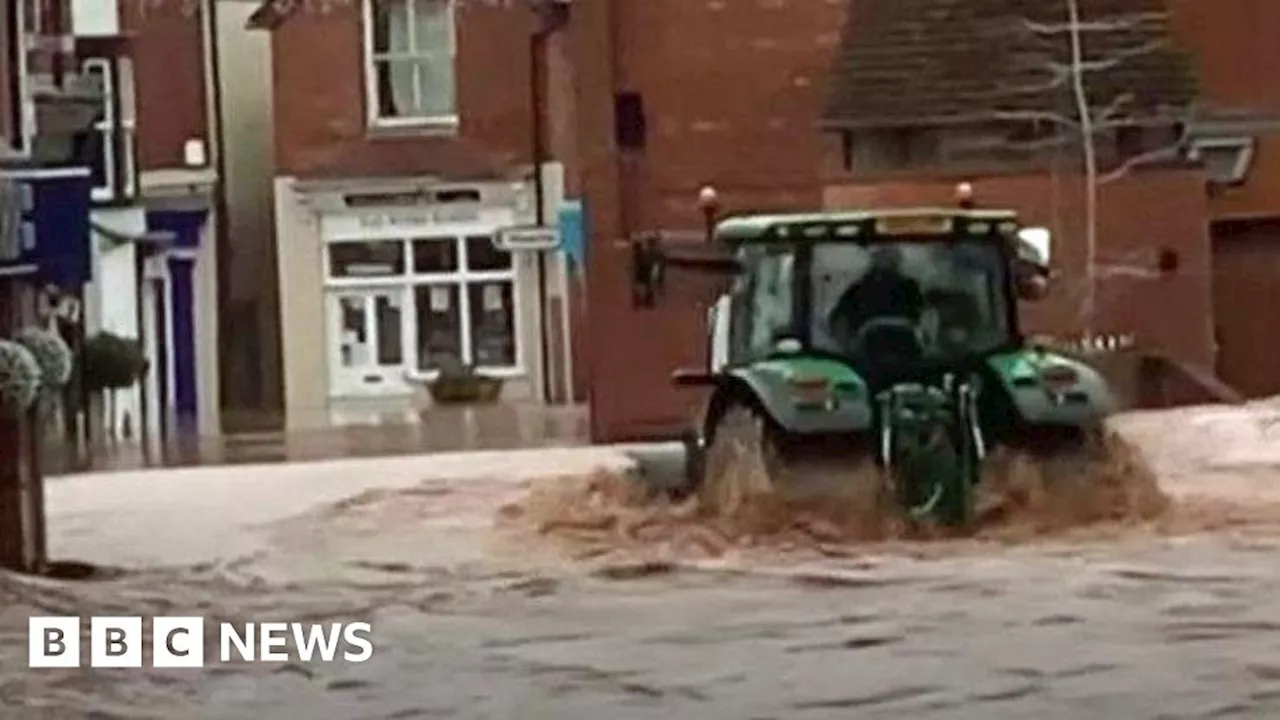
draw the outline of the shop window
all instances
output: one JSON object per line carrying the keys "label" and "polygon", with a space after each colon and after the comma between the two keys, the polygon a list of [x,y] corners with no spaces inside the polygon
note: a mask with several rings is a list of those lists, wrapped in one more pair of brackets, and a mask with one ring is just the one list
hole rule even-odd
{"label": "shop window", "polygon": [[429,372],[466,363],[463,345],[460,300],[457,284],[421,284],[414,289],[418,353],[418,371]]}
{"label": "shop window", "polygon": [[401,241],[359,241],[355,242],[336,242],[328,245],[329,265],[329,276],[336,278],[360,278],[383,277],[401,275],[405,274],[404,247]]}
{"label": "shop window", "polygon": [[478,271],[497,271],[510,270],[512,266],[512,253],[497,250],[494,245],[492,235],[466,237],[467,270]]}
{"label": "shop window", "polygon": [[470,333],[473,361],[477,366],[494,367],[510,367],[516,364],[513,284],[509,281],[493,281],[469,284]]}
{"label": "shop window", "polygon": [[413,241],[413,269],[416,274],[453,273],[459,270],[459,256],[456,239],[451,237],[417,239]]}
{"label": "shop window", "polygon": [[426,275],[415,287],[415,320],[418,348],[418,371],[432,372],[454,364],[471,365],[482,368],[515,368],[518,364],[513,260],[511,254],[496,250],[491,235],[474,235],[460,238],[436,238],[416,240],[414,244],[415,274]]}
{"label": "shop window", "polygon": [[[380,295],[376,302],[377,346],[368,352],[376,352],[378,366],[404,365],[421,374],[470,365],[485,369],[515,370],[521,362],[518,348],[515,267],[512,255],[494,248],[492,235],[438,236],[394,240],[329,242],[328,269],[333,286],[355,291],[367,282],[372,290],[387,288],[389,281],[409,291],[405,308]],[[352,358],[357,364],[364,359]]]}

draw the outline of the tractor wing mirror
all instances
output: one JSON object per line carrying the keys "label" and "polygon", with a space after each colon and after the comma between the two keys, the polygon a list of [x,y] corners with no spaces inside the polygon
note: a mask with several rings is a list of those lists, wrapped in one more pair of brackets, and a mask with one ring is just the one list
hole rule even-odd
{"label": "tractor wing mirror", "polygon": [[1050,264],[1052,245],[1052,234],[1049,229],[1042,227],[1025,227],[1018,232],[1018,254],[1020,258],[1047,268]]}
{"label": "tractor wing mirror", "polygon": [[1052,277],[1050,265],[1052,234],[1047,228],[1037,227],[1030,227],[1019,230],[1014,263],[1014,272],[1017,294],[1021,300],[1036,301],[1044,299],[1049,293]]}

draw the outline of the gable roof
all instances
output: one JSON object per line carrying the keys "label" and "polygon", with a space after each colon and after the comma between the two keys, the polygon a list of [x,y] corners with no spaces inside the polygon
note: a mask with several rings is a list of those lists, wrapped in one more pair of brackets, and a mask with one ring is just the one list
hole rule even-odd
{"label": "gable roof", "polygon": [[[925,126],[1012,115],[1057,114],[1073,117],[1070,73],[1057,70],[1069,66],[1071,55],[1070,32],[1036,33],[1031,23],[1063,29],[1069,20],[1067,0],[853,0],[829,79],[824,121],[831,128]],[[1085,72],[1086,90],[1094,106],[1103,109],[1124,96],[1130,96],[1122,117],[1138,122],[1164,120],[1183,116],[1194,103],[1197,91],[1190,54],[1175,44],[1164,0],[1079,0],[1081,21],[1091,27],[1082,32],[1084,60],[1108,64],[1104,69]]]}

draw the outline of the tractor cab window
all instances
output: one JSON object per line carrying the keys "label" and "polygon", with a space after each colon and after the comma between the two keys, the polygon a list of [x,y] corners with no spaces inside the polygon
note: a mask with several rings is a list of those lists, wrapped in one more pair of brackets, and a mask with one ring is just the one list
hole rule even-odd
{"label": "tractor cab window", "polygon": [[811,275],[813,296],[811,326],[814,347],[854,358],[891,358],[898,361],[943,359],[988,350],[1006,341],[1009,330],[1006,314],[1004,260],[998,245],[984,241],[941,242],[932,240],[866,244],[848,243],[821,243],[814,247]]}
{"label": "tractor cab window", "polygon": [[744,361],[768,356],[772,352],[777,339],[793,327],[794,299],[794,248],[777,246],[773,247],[744,247],[738,257],[748,269],[733,290],[733,335],[735,339],[733,354],[734,361]]}

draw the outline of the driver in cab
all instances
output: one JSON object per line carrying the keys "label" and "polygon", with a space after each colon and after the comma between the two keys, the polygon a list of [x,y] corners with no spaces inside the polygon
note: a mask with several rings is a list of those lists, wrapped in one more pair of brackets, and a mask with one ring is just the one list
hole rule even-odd
{"label": "driver in cab", "polygon": [[[902,326],[916,326],[924,308],[924,296],[919,284],[903,272],[903,256],[900,248],[890,245],[883,245],[871,249],[871,268],[844,292],[831,311],[829,318],[831,328],[851,346],[869,322],[882,320],[899,321]],[[862,348],[850,348],[857,352]]]}

